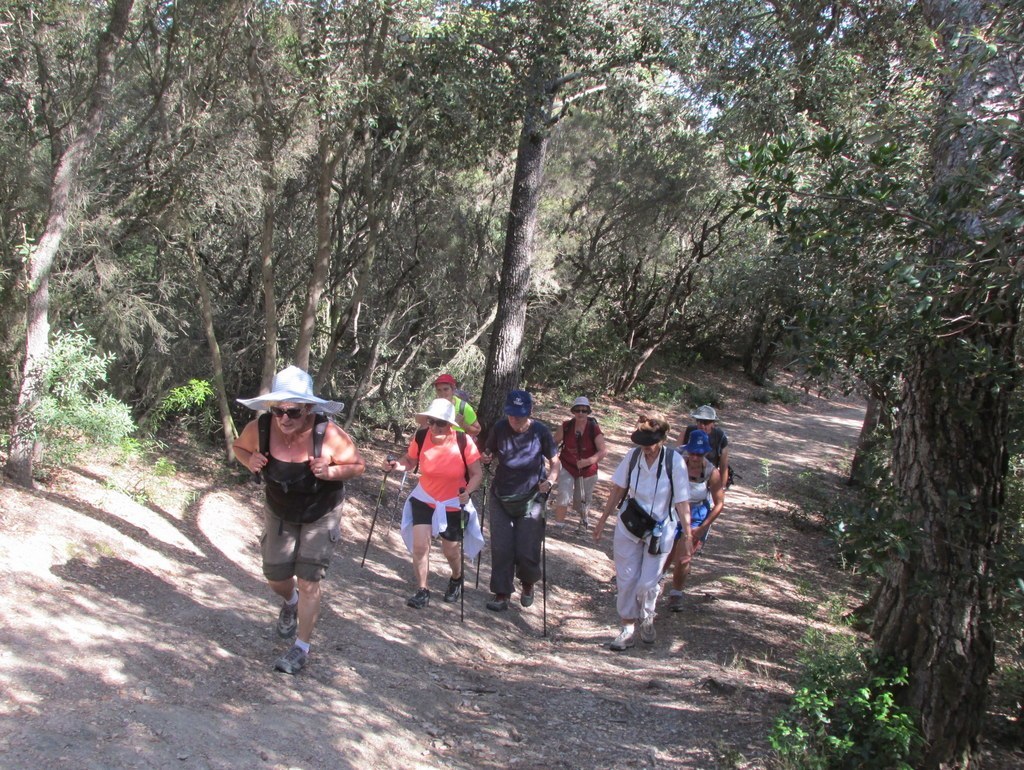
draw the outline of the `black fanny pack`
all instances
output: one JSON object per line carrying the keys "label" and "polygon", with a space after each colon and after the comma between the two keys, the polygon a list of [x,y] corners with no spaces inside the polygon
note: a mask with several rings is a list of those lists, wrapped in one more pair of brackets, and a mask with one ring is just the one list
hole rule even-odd
{"label": "black fanny pack", "polygon": [[651,534],[657,523],[655,519],[643,509],[631,496],[626,502],[619,515],[624,527],[634,536],[642,539]]}
{"label": "black fanny pack", "polygon": [[504,512],[511,518],[521,518],[526,514],[537,497],[537,491],[535,489],[523,494],[507,496],[497,495],[496,496]]}

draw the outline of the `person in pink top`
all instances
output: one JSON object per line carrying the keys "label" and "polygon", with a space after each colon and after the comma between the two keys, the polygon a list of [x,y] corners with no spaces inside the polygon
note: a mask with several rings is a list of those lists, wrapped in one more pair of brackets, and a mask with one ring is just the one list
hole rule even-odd
{"label": "person in pink top", "polygon": [[[483,475],[478,447],[463,432],[453,430],[457,420],[453,404],[444,398],[434,399],[427,411],[417,415],[426,419],[427,427],[419,429],[410,443],[406,457],[386,462],[386,470],[418,469],[420,481],[407,498],[403,512],[401,532],[413,559],[413,569],[418,591],[406,601],[408,606],[421,609],[429,604],[428,569],[431,539],[440,536],[443,553],[451,568],[451,575],[444,598],[446,602],[457,602],[463,589],[462,558],[459,545],[462,540],[465,552],[472,561],[483,547],[483,539],[478,516],[469,495],[481,486]],[[463,511],[469,519],[463,525]]]}

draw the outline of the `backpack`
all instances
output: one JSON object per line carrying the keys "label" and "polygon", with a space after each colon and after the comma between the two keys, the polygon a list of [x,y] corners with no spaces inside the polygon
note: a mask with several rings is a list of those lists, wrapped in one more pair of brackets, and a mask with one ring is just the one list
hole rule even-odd
{"label": "backpack", "polygon": [[[321,455],[327,425],[329,418],[325,415],[317,413],[315,417],[313,435],[313,457],[318,459]],[[267,412],[260,415],[258,419],[259,452],[269,458],[270,448],[270,426],[271,414]]]}
{"label": "backpack", "polygon": [[[458,444],[460,456],[463,461],[465,470],[465,478],[468,484],[469,478],[468,464],[465,457],[465,451],[468,439],[464,431],[455,431],[456,439]],[[418,449],[416,461],[416,466],[413,470],[413,473],[418,473],[419,469],[419,462],[422,455],[424,444],[428,429],[422,428],[415,432],[414,439]]]}

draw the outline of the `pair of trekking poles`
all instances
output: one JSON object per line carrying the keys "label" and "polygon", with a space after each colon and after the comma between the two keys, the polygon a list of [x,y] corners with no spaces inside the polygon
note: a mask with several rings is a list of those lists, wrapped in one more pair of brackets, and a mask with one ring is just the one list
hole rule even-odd
{"label": "pair of trekking poles", "polygon": [[[547,619],[546,542],[546,511],[547,495],[543,495],[542,513],[542,576],[543,636],[547,637]],[[465,572],[465,558],[464,544],[465,534],[468,523],[468,514],[464,507],[460,507],[461,536],[460,541],[460,559],[463,585],[460,594],[460,622],[464,622]],[[384,473],[377,497],[370,529],[361,562],[361,568],[365,566],[365,562],[391,470]],[[389,518],[385,538],[389,534],[399,510],[405,506],[402,496],[408,479],[408,469],[403,472],[395,505]],[[488,485],[490,474],[489,470],[485,470],[482,488],[483,500],[480,517],[481,537],[484,531],[488,501]],[[479,588],[482,551],[477,556],[475,570],[476,574],[475,588]],[[386,458],[389,463],[397,459],[390,453]],[[465,492],[465,488],[460,488],[459,493]]]}

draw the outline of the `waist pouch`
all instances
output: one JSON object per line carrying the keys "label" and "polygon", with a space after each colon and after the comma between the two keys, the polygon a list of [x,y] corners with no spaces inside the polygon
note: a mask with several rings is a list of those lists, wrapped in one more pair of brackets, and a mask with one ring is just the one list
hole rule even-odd
{"label": "waist pouch", "polygon": [[655,519],[643,509],[631,496],[626,501],[619,515],[621,521],[629,533],[638,538],[643,539],[650,535],[657,523]]}
{"label": "waist pouch", "polygon": [[495,495],[501,507],[510,518],[521,518],[526,514],[538,495],[536,489],[523,494],[513,495],[509,496]]}

